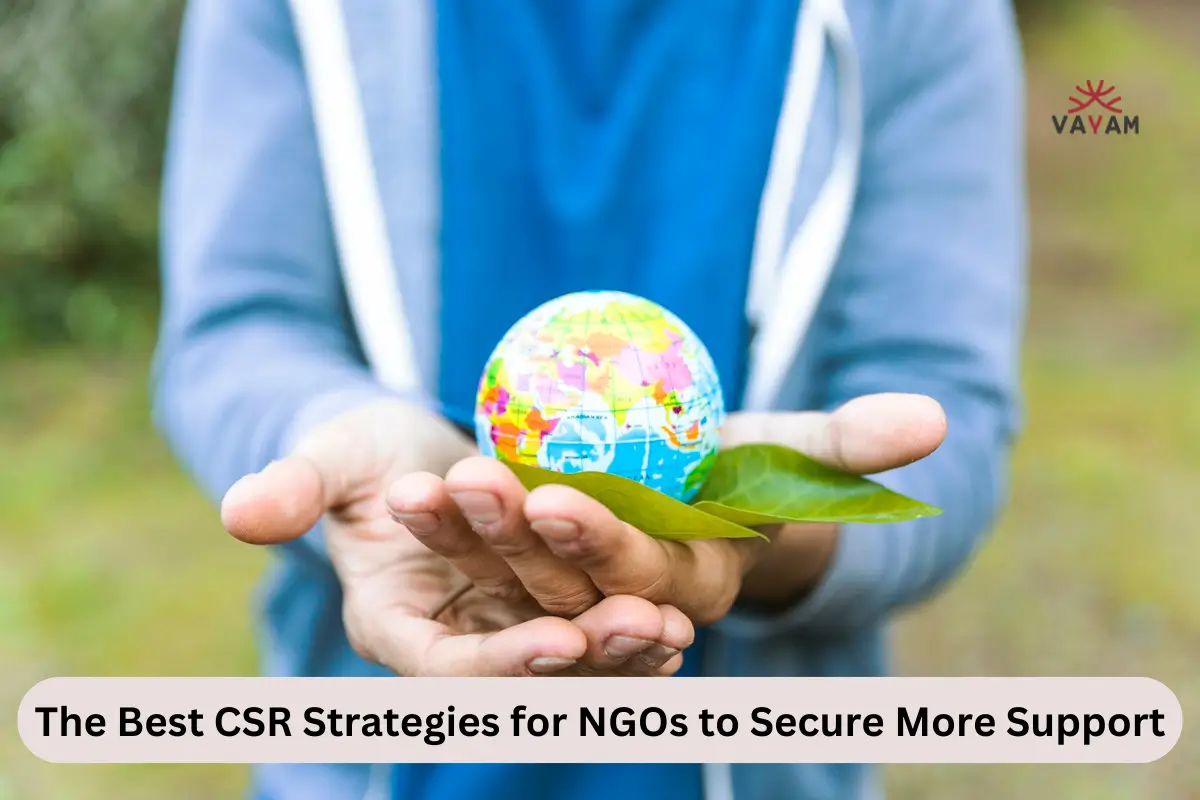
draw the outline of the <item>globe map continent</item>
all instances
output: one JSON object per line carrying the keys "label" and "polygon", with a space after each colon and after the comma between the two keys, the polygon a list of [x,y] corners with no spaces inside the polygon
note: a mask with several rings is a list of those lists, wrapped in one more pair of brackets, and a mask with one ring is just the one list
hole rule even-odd
{"label": "globe map continent", "polygon": [[519,320],[502,339],[488,361],[479,386],[476,409],[476,439],[483,455],[563,473],[602,472],[628,478],[686,503],[698,493],[717,455],[720,431],[725,412],[720,382],[710,355],[695,333],[673,314],[652,301],[619,291],[575,292],[544,303]]}

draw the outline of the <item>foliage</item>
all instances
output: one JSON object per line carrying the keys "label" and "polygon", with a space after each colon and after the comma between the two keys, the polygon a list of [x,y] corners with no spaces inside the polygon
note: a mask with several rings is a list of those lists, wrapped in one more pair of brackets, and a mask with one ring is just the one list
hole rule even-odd
{"label": "foliage", "polygon": [[65,339],[100,345],[121,345],[150,320],[156,277],[157,194],[175,48],[183,1],[86,0],[8,0],[0,5],[0,349]]}
{"label": "foliage", "polygon": [[1083,4],[1078,0],[1013,0],[1012,4],[1017,17],[1024,29],[1034,25],[1044,25],[1053,21],[1057,21],[1079,10]]}
{"label": "foliage", "polygon": [[752,527],[789,522],[894,522],[938,514],[940,510],[891,491],[868,479],[836,472],[789,448],[765,444],[748,444],[721,451],[694,505],[686,504],[629,479],[601,472],[558,473],[518,463],[507,464],[528,489],[547,484],[565,484],[598,500],[622,520],[652,536],[665,539],[749,538],[755,536]]}

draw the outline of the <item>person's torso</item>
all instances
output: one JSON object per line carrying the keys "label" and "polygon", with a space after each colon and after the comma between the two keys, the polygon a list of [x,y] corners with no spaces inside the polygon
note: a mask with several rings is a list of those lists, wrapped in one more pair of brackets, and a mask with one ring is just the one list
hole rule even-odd
{"label": "person's torso", "polygon": [[798,0],[751,4],[714,0],[579,0],[518,0],[502,3],[438,0],[435,12],[441,183],[439,366],[438,393],[446,415],[469,422],[487,355],[511,324],[545,300],[580,289],[615,289],[646,297],[670,309],[694,330],[713,356],[728,405],[733,405],[741,389],[747,338],[744,304],[757,215],[787,73]]}

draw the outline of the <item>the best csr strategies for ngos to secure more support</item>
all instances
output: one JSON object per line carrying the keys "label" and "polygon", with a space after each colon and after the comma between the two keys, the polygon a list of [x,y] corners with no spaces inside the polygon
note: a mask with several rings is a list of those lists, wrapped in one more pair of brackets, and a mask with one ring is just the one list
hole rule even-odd
{"label": "the best csr strategies for ngos to secure more support", "polygon": [[[802,737],[806,738],[879,737],[887,732],[884,715],[873,713],[777,713],[769,707],[753,708],[746,724],[732,713],[717,714],[705,709],[694,715],[669,713],[658,707],[579,708],[573,713],[530,713],[525,705],[513,707],[503,730],[499,714],[462,713],[453,706],[432,714],[402,713],[390,708],[378,713],[346,713],[334,708],[310,707],[297,715],[290,707],[224,707],[215,713],[210,723],[198,709],[180,712],[148,712],[136,707],[120,707],[115,729],[120,737],[292,737],[384,737],[417,739],[434,747],[453,737],[542,737],[568,734],[583,737],[683,737],[692,735],[732,737],[744,728],[755,737]],[[1101,737],[1165,737],[1163,713],[1159,709],[1133,714],[1036,713],[1019,706],[1007,710],[1002,728],[991,713],[936,713],[925,707],[897,707],[892,717],[894,735],[911,738],[988,737],[996,736],[1054,738],[1060,746],[1077,740],[1086,745]],[[45,737],[100,737],[110,733],[109,722],[102,714],[78,714],[63,706],[35,707]]]}

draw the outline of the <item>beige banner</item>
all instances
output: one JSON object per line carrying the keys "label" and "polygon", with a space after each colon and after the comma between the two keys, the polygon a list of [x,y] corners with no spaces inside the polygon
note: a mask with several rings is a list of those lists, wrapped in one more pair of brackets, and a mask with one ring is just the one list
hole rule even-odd
{"label": "beige banner", "polygon": [[544,678],[442,679],[360,678],[53,678],[37,684],[25,695],[18,712],[19,734],[32,753],[50,762],[212,762],[235,763],[298,762],[627,762],[1108,763],[1147,763],[1163,757],[1177,743],[1182,729],[1182,707],[1170,688],[1148,678],[721,678],[627,679]]}

